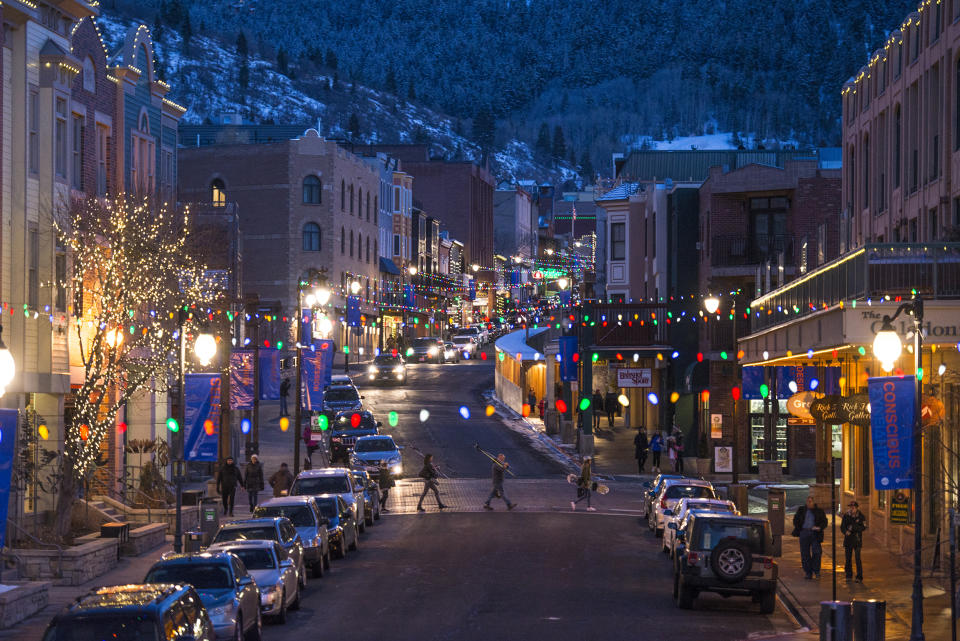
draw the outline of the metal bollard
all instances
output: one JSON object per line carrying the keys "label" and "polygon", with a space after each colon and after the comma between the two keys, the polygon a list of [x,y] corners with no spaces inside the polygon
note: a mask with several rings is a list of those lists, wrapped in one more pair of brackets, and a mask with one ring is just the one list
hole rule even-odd
{"label": "metal bollard", "polygon": [[870,599],[868,600],[856,600],[852,602],[853,634],[854,641],[885,641],[885,601]]}
{"label": "metal bollard", "polygon": [[851,603],[840,601],[822,601],[821,606],[819,625],[820,629],[820,641],[851,641]]}

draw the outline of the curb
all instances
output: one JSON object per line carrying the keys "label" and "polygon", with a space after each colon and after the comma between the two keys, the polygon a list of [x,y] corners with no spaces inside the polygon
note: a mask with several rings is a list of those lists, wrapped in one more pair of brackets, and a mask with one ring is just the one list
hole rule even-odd
{"label": "curb", "polygon": [[817,623],[809,618],[805,609],[800,605],[799,601],[782,579],[778,577],[777,594],[785,608],[787,612],[794,620],[798,626],[806,628],[811,631],[816,631],[818,627]]}

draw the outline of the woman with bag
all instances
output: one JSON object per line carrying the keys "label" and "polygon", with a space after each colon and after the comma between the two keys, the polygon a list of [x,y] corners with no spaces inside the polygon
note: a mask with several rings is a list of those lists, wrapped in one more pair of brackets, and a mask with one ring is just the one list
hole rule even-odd
{"label": "woman with bag", "polygon": [[589,456],[584,458],[579,477],[576,479],[577,493],[577,499],[571,502],[571,509],[575,511],[577,502],[578,503],[585,498],[587,502],[587,511],[593,512],[597,509],[591,506],[591,494],[593,489],[595,489],[596,484],[592,479],[592,457]]}

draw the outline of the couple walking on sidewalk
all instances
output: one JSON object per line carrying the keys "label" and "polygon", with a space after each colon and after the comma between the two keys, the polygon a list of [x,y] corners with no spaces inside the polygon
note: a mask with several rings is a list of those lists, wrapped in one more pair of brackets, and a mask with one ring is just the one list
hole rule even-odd
{"label": "couple walking on sidewalk", "polygon": [[[804,505],[799,508],[794,516],[794,525],[793,536],[799,539],[801,562],[806,579],[820,578],[821,568],[822,544],[828,521],[825,513],[815,502],[813,496],[808,496]],[[861,557],[862,535],[866,528],[866,520],[856,501],[851,501],[841,521],[840,530],[844,536],[845,562],[845,576],[848,581],[853,577],[853,565],[854,559],[856,564],[856,582],[862,582],[863,576]]]}

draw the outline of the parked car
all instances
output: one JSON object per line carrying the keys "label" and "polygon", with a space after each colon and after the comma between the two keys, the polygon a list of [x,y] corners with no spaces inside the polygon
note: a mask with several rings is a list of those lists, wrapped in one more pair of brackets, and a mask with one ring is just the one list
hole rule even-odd
{"label": "parked car", "polygon": [[414,339],[412,344],[413,354],[411,360],[418,362],[426,362],[443,363],[444,344],[440,339],[433,337],[421,337]]}
{"label": "parked car", "polygon": [[332,421],[331,438],[338,438],[349,449],[353,448],[356,441],[360,437],[378,434],[382,423],[376,420],[370,411],[360,410],[342,412],[338,413]]}
{"label": "parked car", "polygon": [[278,543],[274,541],[250,540],[252,541],[237,541],[214,544],[208,548],[208,552],[228,552],[239,558],[254,580],[260,591],[260,600],[261,616],[271,617],[278,623],[286,623],[287,611],[300,609],[301,592],[296,571],[291,560],[285,557]]}
{"label": "parked car", "polygon": [[482,330],[476,326],[471,326],[458,329],[456,335],[459,336],[465,336],[472,337],[475,341],[478,347],[478,348],[484,344]]}
{"label": "parked car", "polygon": [[673,510],[679,500],[685,497],[692,498],[717,498],[711,483],[701,479],[683,478],[685,479],[669,479],[665,481],[656,497],[651,501],[651,506],[648,512],[648,525],[658,538],[662,536],[665,523],[664,510]]}
{"label": "parked car", "polygon": [[373,474],[377,474],[381,461],[386,461],[389,469],[394,478],[399,478],[403,471],[401,449],[389,435],[375,435],[356,438],[351,456],[351,467],[364,469]]}
{"label": "parked car", "polygon": [[461,350],[452,342],[448,341],[444,343],[444,362],[452,362],[459,363],[461,359]]}
{"label": "parked car", "polygon": [[[196,590],[211,619],[217,639],[260,641],[262,622],[260,611],[260,590],[240,559],[231,553],[216,551],[196,554],[166,554],[147,571],[144,583],[155,584],[189,584]],[[165,639],[169,637],[165,634],[158,638]]]}
{"label": "parked car", "polygon": [[306,588],[306,575],[303,545],[299,535],[289,519],[285,517],[261,517],[229,522],[220,526],[213,538],[211,543],[220,543],[241,540],[269,540],[276,541],[283,551],[285,558],[291,559],[298,576],[298,580],[301,588]]}
{"label": "parked car", "polygon": [[384,382],[405,385],[407,381],[406,365],[404,359],[398,354],[395,355],[389,352],[378,354],[367,368],[367,380],[371,383]]}
{"label": "parked car", "polygon": [[354,481],[349,469],[338,467],[302,471],[295,480],[289,495],[306,496],[315,496],[329,494],[335,494],[341,497],[352,511],[361,532],[365,531],[365,513],[362,487]]}
{"label": "parked car", "polygon": [[778,567],[773,558],[769,524],[767,520],[755,517],[695,511],[687,520],[686,528],[679,533],[680,539],[677,550],[677,560],[674,578],[674,596],[679,608],[690,609],[699,593],[707,591],[727,596],[742,595],[752,597],[763,613],[770,614],[775,610]]}
{"label": "parked car", "polygon": [[309,497],[299,496],[284,496],[270,499],[258,505],[253,514],[255,518],[270,517],[285,517],[290,520],[300,537],[303,546],[305,566],[310,567],[314,578],[320,578],[330,565],[330,551],[328,531],[324,519],[315,503]]}
{"label": "parked car", "polygon": [[78,598],[52,618],[43,635],[42,641],[71,641],[93,639],[109,639],[113,641],[134,641],[167,639],[167,630],[172,630],[175,639],[191,639],[195,641],[215,641],[214,626],[196,590],[189,583],[174,584],[136,584],[95,588]]}
{"label": "parked car", "polygon": [[363,497],[365,508],[365,525],[373,525],[375,520],[379,520],[380,516],[380,494],[379,485],[373,480],[368,472],[363,469],[352,469],[351,472],[355,482],[363,488]]}
{"label": "parked car", "polygon": [[312,497],[324,517],[328,522],[328,529],[331,547],[333,554],[336,558],[343,559],[347,550],[357,551],[359,544],[359,527],[352,511],[343,498],[335,494],[324,494]]}
{"label": "parked car", "polygon": [[683,498],[676,504],[675,508],[664,510],[665,523],[663,532],[662,547],[663,551],[673,557],[676,539],[675,534],[679,525],[691,510],[722,512],[740,514],[732,501],[720,499],[698,498]]}
{"label": "parked car", "polygon": [[647,517],[649,513],[651,504],[653,499],[660,490],[664,482],[669,479],[673,479],[686,478],[682,475],[661,474],[660,473],[650,482],[644,482],[643,486],[646,490],[642,497],[643,516]]}
{"label": "parked car", "polygon": [[362,410],[364,397],[359,392],[356,387],[352,385],[339,384],[335,385],[331,384],[324,391],[321,411],[358,411]]}
{"label": "parked car", "polygon": [[474,336],[464,335],[458,335],[453,337],[453,342],[457,347],[461,353],[465,354],[469,358],[474,358],[479,350],[478,344]]}
{"label": "parked car", "polygon": [[355,386],[354,382],[350,376],[346,374],[332,374],[329,385],[346,385]]}

